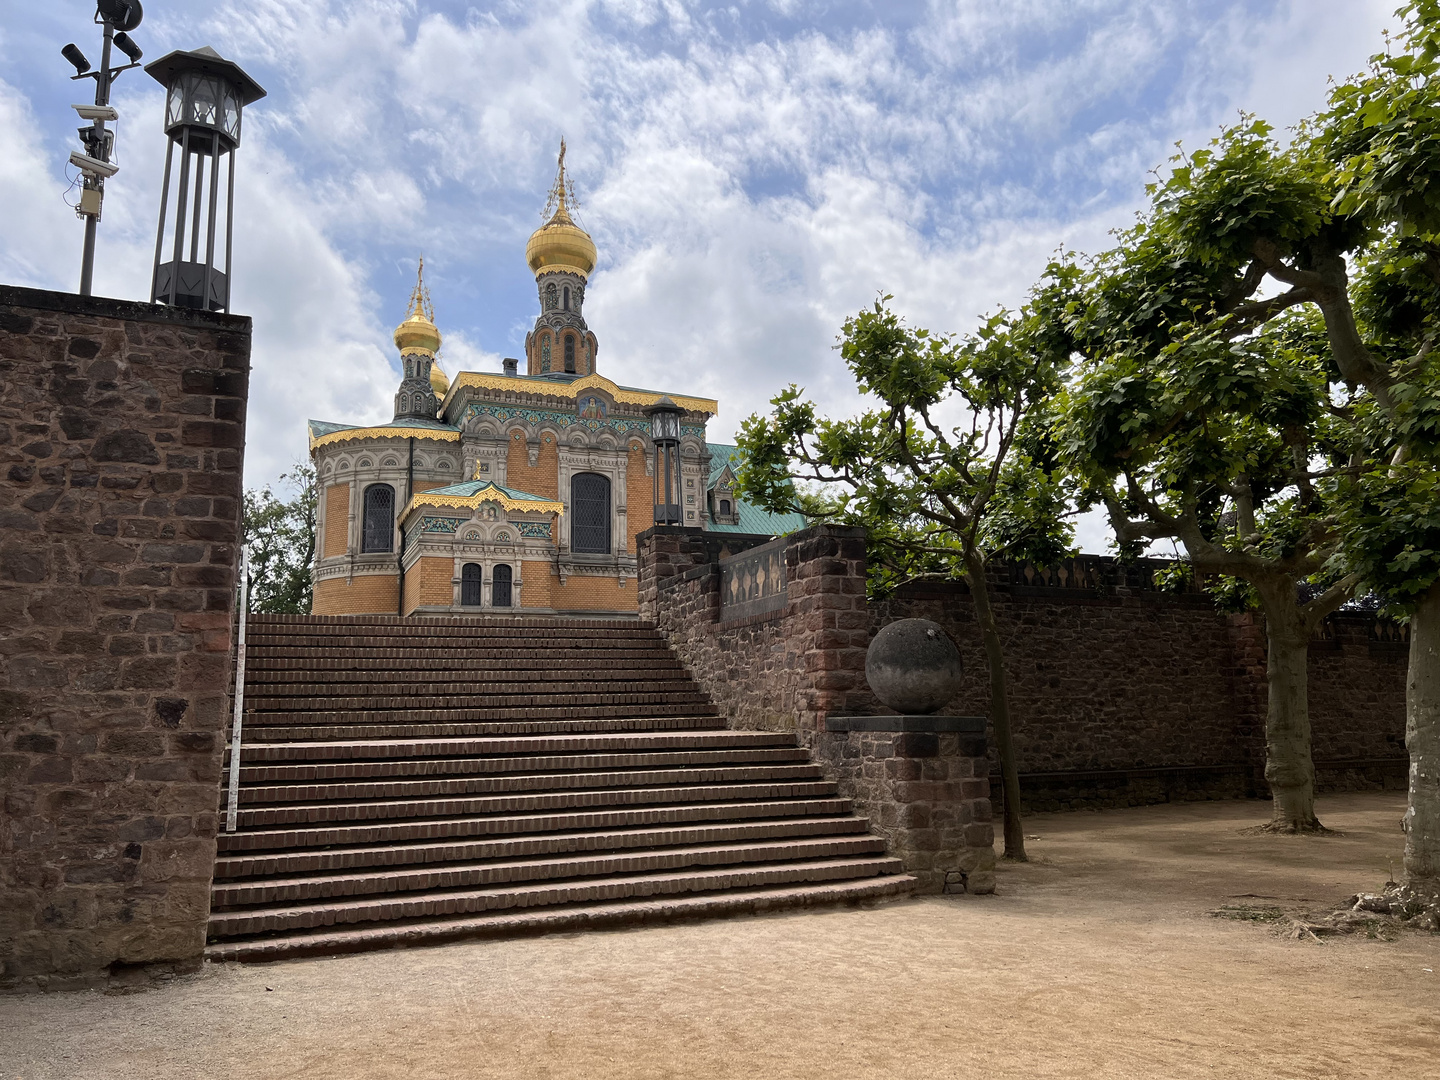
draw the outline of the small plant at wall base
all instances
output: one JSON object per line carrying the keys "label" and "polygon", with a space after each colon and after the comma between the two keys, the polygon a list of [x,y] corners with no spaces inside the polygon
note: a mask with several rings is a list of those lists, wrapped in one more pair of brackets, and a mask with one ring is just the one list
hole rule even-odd
{"label": "small plant at wall base", "polygon": [[[861,391],[880,399],[882,407],[850,420],[822,420],[794,385],[773,399],[770,416],[752,416],[741,426],[741,491],[773,511],[798,511],[823,520],[866,527],[872,561],[871,589],[883,591],[917,577],[964,579],[973,598],[988,666],[991,720],[1000,761],[1004,794],[1004,855],[1025,860],[1018,773],[1011,734],[1009,697],[1002,645],[986,582],[985,563],[1000,556],[1052,562],[1068,552],[1072,533],[1063,520],[1068,501],[1036,429],[1026,421],[1038,404],[1057,392],[1067,358],[1063,339],[1047,337],[1044,310],[1065,302],[1076,272],[1058,262],[1021,311],[996,313],[974,334],[961,340],[910,327],[887,308],[888,295],[845,322],[839,348]],[[795,486],[797,480],[820,485],[807,491]]]}
{"label": "small plant at wall base", "polygon": [[317,499],[314,469],[307,464],[298,464],[279,478],[294,494],[288,501],[281,501],[269,487],[247,490],[244,497],[243,542],[248,559],[250,578],[249,609],[255,613],[306,614],[310,612],[313,591],[312,566],[314,560]]}

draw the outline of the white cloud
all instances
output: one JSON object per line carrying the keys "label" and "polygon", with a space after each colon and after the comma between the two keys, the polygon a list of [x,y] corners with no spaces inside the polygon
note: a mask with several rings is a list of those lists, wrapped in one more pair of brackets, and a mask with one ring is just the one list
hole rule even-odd
{"label": "white cloud", "polygon": [[[397,376],[389,334],[409,291],[414,256],[425,252],[446,344],[445,368],[495,369],[518,345],[536,310],[520,254],[549,184],[558,137],[568,136],[586,224],[601,250],[586,312],[601,342],[600,369],[621,382],[719,396],[718,441],[789,381],[806,385],[828,411],[845,412],[859,404],[832,345],[842,319],[885,289],[915,323],[962,331],[995,305],[1017,303],[1058,245],[1097,250],[1138,204],[1147,170],[1165,159],[1174,140],[1204,141],[1242,106],[1285,124],[1324,104],[1326,74],[1352,72],[1377,48],[1394,0],[1234,0],[1153,5],[1142,0],[936,0],[928,6],[835,5],[786,0],[709,9],[661,0],[564,0],[546,7],[505,0],[478,9],[448,0],[261,0],[219,8],[198,0],[147,12],[146,48],[211,43],[249,68],[272,93],[250,112],[241,160],[235,303],[256,322],[248,475],[255,484],[273,477],[304,451],[304,418],[365,421],[387,418]],[[42,135],[35,113],[41,82],[0,83],[0,275],[13,282],[68,288],[78,263],[79,227],[61,201],[64,130]],[[163,140],[127,119],[125,169],[107,204],[100,282],[117,296],[146,293]],[[135,82],[122,95],[126,116],[158,116],[158,97]]]}

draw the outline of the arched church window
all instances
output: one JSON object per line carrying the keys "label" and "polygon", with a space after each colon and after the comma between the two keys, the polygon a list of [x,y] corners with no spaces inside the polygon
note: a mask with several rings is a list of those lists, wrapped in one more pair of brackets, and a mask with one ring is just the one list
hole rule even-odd
{"label": "arched church window", "polygon": [[551,342],[548,334],[541,337],[541,372],[549,372],[551,363]]}
{"label": "arched church window", "polygon": [[566,335],[564,343],[564,370],[568,373],[575,373],[575,339],[573,335]]}
{"label": "arched church window", "polygon": [[493,607],[512,607],[512,567],[507,564],[500,564],[495,566],[493,572],[492,587]]}
{"label": "arched church window", "polygon": [[482,605],[482,567],[475,563],[467,563],[462,566],[461,585],[461,605],[469,607],[478,607]]}
{"label": "arched church window", "polygon": [[570,310],[570,306],[571,290],[567,285],[563,290],[563,308],[566,312]]}
{"label": "arched church window", "polygon": [[592,473],[579,473],[572,478],[571,502],[572,510],[572,526],[571,549],[577,553],[609,554],[611,547],[611,486],[608,477]]}
{"label": "arched church window", "polygon": [[546,310],[555,310],[557,306],[557,286],[552,282],[546,285],[545,290],[545,302]]}
{"label": "arched church window", "polygon": [[364,495],[364,507],[361,552],[389,552],[393,550],[394,519],[394,490],[389,484],[374,484],[366,488]]}

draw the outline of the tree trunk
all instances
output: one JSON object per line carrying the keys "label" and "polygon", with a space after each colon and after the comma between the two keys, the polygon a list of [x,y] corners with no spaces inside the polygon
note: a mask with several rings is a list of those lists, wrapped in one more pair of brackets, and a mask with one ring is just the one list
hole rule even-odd
{"label": "tree trunk", "polygon": [[[1272,791],[1273,817],[1267,828],[1281,832],[1311,832],[1323,829],[1314,812],[1314,770],[1311,752],[1311,731],[1308,709],[1307,663],[1309,634],[1299,615],[1294,597],[1294,582],[1287,579],[1276,587],[1260,589],[1264,600],[1268,640],[1267,657],[1268,704],[1266,722],[1267,756],[1265,777]],[[1267,597],[1266,592],[1281,594]]]}
{"label": "tree trunk", "polygon": [[1440,582],[1426,592],[1411,619],[1407,699],[1406,743],[1410,759],[1408,807],[1403,822],[1406,835],[1404,862],[1407,884],[1414,892],[1440,897]]}
{"label": "tree trunk", "polygon": [[982,635],[987,662],[991,695],[990,712],[1002,774],[1004,857],[1017,861],[1027,861],[1020,807],[1020,789],[1010,723],[1007,680],[1000,637],[990,601],[983,558],[966,556],[966,579],[970,589]]}

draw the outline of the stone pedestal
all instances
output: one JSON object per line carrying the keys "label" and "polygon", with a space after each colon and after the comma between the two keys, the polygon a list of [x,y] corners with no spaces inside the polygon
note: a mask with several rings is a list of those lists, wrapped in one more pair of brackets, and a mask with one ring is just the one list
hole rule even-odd
{"label": "stone pedestal", "polygon": [[948,716],[829,716],[815,746],[818,757],[833,771],[842,795],[854,799],[858,810],[870,818],[873,830],[886,839],[888,849],[919,882],[918,892],[966,891],[972,893],[993,893],[995,857],[984,718]]}

